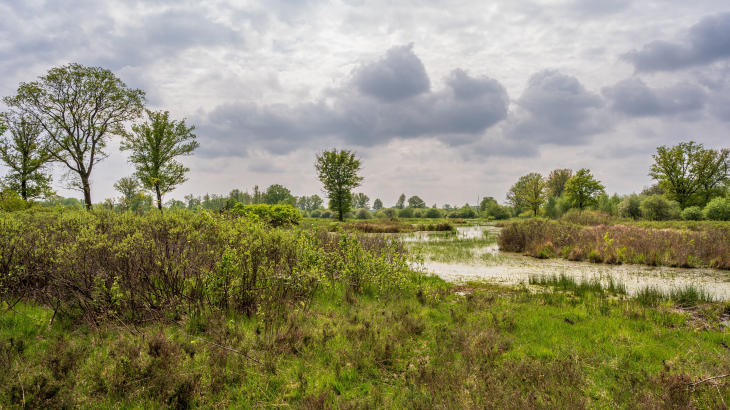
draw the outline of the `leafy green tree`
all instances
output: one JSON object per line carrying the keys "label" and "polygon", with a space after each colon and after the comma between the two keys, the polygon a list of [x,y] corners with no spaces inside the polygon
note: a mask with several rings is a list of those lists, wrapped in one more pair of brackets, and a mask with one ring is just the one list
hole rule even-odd
{"label": "leafy green tree", "polygon": [[[51,178],[49,166],[53,158],[53,152],[47,141],[42,137],[43,129],[39,124],[31,121],[24,115],[19,115],[12,113],[5,113],[1,117],[7,125],[7,129],[10,135],[0,139],[0,159],[10,170],[5,179],[8,188],[17,192],[23,200],[35,199],[50,196],[54,194],[50,186]],[[0,126],[0,134],[3,130],[4,126]]]}
{"label": "leafy green tree", "polygon": [[250,194],[246,191],[243,192],[238,189],[233,189],[229,194],[229,198],[233,200],[235,204],[236,203],[242,203],[245,205],[250,205],[252,202],[252,198]]}
{"label": "leafy green tree", "polygon": [[378,210],[380,210],[382,207],[383,209],[383,204],[381,200],[380,199],[376,199],[373,204],[373,209]]}
{"label": "leafy green tree", "polygon": [[39,124],[47,134],[53,146],[52,153],[55,160],[65,165],[74,177],[69,188],[82,190],[87,210],[92,208],[90,177],[94,166],[109,155],[104,151],[110,138],[114,135],[126,136],[124,123],[139,117],[144,107],[145,95],[143,91],[129,88],[109,70],[97,67],[85,67],[77,63],[51,69],[45,76],[39,77],[38,81],[20,84],[16,96],[3,98],[6,105],[35,124]]}
{"label": "leafy green tree", "polygon": [[362,184],[363,178],[358,175],[362,168],[362,160],[355,158],[355,153],[348,150],[334,150],[326,150],[316,156],[315,166],[319,180],[323,183],[325,191],[329,200],[328,205],[329,209],[338,213],[338,217],[340,221],[344,221],[344,216],[349,213],[352,207],[352,190]]}
{"label": "leafy green tree", "polygon": [[403,209],[405,206],[406,197],[405,194],[401,194],[395,206],[396,209]]}
{"label": "leafy green tree", "polygon": [[676,201],[670,201],[661,195],[652,195],[644,198],[641,202],[640,207],[643,218],[648,220],[661,221],[681,218],[681,211],[679,205]]}
{"label": "leafy green tree", "polygon": [[363,193],[358,193],[353,196],[353,207],[359,209],[366,208],[364,209],[369,209],[369,202],[370,198],[366,195]]}
{"label": "leafy green tree", "polygon": [[425,201],[423,201],[420,197],[416,196],[411,196],[408,200],[409,207],[416,208],[425,208],[427,207]]}
{"label": "leafy green tree", "polygon": [[134,211],[142,208],[144,204],[144,198],[145,194],[141,190],[142,187],[137,179],[133,177],[123,177],[116,181],[112,187],[123,195],[119,199],[119,204],[123,210],[129,210]]}
{"label": "leafy green tree", "polygon": [[307,208],[307,211],[314,211],[322,207],[323,205],[323,201],[318,195],[314,194],[314,195],[310,196]]}
{"label": "leafy green tree", "polygon": [[637,219],[641,217],[641,198],[634,193],[632,193],[621,201],[617,208],[619,215],[625,218]]}
{"label": "leafy green tree", "polygon": [[162,211],[162,196],[187,180],[184,174],[190,170],[175,159],[179,157],[192,155],[194,150],[200,146],[192,132],[196,126],[187,127],[184,119],[180,121],[170,120],[168,111],[154,112],[146,109],[148,120],[132,126],[132,133],[124,136],[120,146],[120,151],[131,150],[128,161],[136,167],[135,175],[144,187],[154,192],[156,196],[158,209]]}
{"label": "leafy green tree", "polygon": [[569,200],[582,211],[584,207],[598,204],[598,196],[603,193],[605,188],[600,182],[594,179],[589,169],[583,168],[576,173],[565,185],[565,197]]}
{"label": "leafy green tree", "polygon": [[466,218],[474,218],[477,216],[477,212],[467,203],[458,211],[461,217]]}
{"label": "leafy green tree", "polygon": [[491,203],[495,203],[496,205],[497,201],[492,197],[484,197],[481,201],[479,207],[479,212],[485,212],[487,208],[487,205]]}
{"label": "leafy green tree", "polygon": [[572,178],[573,174],[571,169],[556,169],[551,172],[547,178],[546,183],[549,196],[559,197],[563,194],[567,181]]}
{"label": "leafy green tree", "polygon": [[510,189],[507,194],[507,202],[514,206],[521,208],[527,208],[533,211],[535,217],[541,206],[546,200],[546,186],[545,179],[538,173],[530,173],[520,178]]}
{"label": "leafy green tree", "polygon": [[657,153],[653,156],[655,163],[651,166],[649,176],[658,181],[668,199],[677,201],[682,209],[692,205],[705,205],[712,197],[721,195],[728,182],[728,175],[730,150],[726,149],[719,150],[705,149],[703,145],[691,141],[687,143],[683,142],[672,147],[662,146],[657,148]]}
{"label": "leafy green tree", "polygon": [[272,205],[291,201],[293,197],[290,190],[279,184],[273,184],[267,188],[262,198],[264,203]]}

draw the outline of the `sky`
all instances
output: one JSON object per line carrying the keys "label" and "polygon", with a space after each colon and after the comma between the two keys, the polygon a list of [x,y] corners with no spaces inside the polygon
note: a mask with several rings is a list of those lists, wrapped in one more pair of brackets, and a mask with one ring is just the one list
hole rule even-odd
{"label": "sky", "polygon": [[[355,190],[392,207],[402,193],[419,196],[429,204],[474,205],[486,195],[504,201],[506,192],[521,176],[534,171],[546,176],[555,168],[589,169],[610,194],[638,192],[652,183],[648,173],[657,147],[693,140],[709,148],[730,148],[730,2],[714,0],[575,0],[551,1],[529,0],[482,1],[470,0],[396,1],[365,0],[169,1],[0,1],[0,96],[14,96],[20,83],[33,81],[54,67],[71,63],[108,68],[128,86],[146,91],[148,109],[169,111],[172,118],[194,125],[200,148],[181,161],[190,168],[189,180],[165,197],[181,199],[186,195],[222,194],[280,183],[297,195],[323,194],[314,167],[316,153],[332,148],[354,150],[364,163],[363,185]],[[92,201],[121,196],[112,188],[115,181],[134,172],[114,136],[109,145],[110,156],[92,171]],[[59,195],[81,197],[79,193],[62,188],[60,165],[53,172]]]}

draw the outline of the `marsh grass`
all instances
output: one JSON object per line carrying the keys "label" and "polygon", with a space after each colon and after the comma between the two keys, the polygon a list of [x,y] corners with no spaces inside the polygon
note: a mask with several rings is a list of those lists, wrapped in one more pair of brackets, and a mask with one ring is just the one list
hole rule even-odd
{"label": "marsh grass", "polygon": [[663,290],[655,286],[646,286],[637,291],[634,297],[639,303],[645,306],[659,306],[660,304],[668,302],[679,307],[692,307],[701,304],[714,302],[714,298],[704,289],[693,284],[689,284],[682,287],[669,289],[668,291]]}
{"label": "marsh grass", "polygon": [[[627,291],[624,282],[616,281],[610,276],[603,280],[595,277],[587,280],[583,279],[579,281],[573,277],[563,274],[558,275],[530,275],[527,282],[531,285],[549,287],[555,291],[564,292],[569,292],[577,296],[582,296],[589,292],[600,295],[608,294],[615,295],[626,295]],[[602,282],[606,282],[605,286]]]}
{"label": "marsh grass", "polygon": [[497,241],[495,235],[485,235],[475,238],[459,238],[451,234],[434,236],[432,233],[427,240],[410,242],[408,246],[412,253],[421,255],[429,261],[443,263],[473,263],[478,261],[485,262],[494,262],[500,260],[500,256],[491,252],[487,249]]}

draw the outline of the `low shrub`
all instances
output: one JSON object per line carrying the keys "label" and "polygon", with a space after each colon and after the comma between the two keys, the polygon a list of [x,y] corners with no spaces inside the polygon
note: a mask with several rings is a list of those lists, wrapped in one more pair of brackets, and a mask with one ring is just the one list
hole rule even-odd
{"label": "low shrub", "polygon": [[355,214],[355,218],[361,220],[372,219],[373,217],[372,213],[367,209],[365,208],[360,208]]}
{"label": "low shrub", "polygon": [[14,191],[10,190],[5,190],[0,193],[0,211],[9,212],[21,211],[27,209],[31,207],[31,203],[24,200]]}
{"label": "low shrub", "polygon": [[414,212],[413,208],[412,208],[406,207],[408,208],[401,209],[398,213],[398,217],[401,218],[413,218],[414,216]]}
{"label": "low shrub", "polygon": [[730,199],[718,197],[710,201],[707,205],[704,210],[704,215],[705,219],[715,221],[730,221]]}
{"label": "low shrub", "polygon": [[311,218],[320,218],[322,213],[323,212],[319,210],[315,210],[311,212],[310,215]]}
{"label": "low shrub", "polygon": [[438,209],[434,208],[427,209],[424,215],[425,218],[435,219],[441,217],[441,213]]}
{"label": "low shrub", "polygon": [[701,208],[697,206],[691,206],[683,210],[680,217],[684,220],[696,221],[703,220],[704,218],[703,212]]}
{"label": "low shrub", "polygon": [[675,219],[679,219],[681,211],[677,202],[667,200],[663,195],[652,195],[642,199],[640,207],[643,218],[654,221],[663,221]]}
{"label": "low shrub", "polygon": [[331,211],[327,210],[323,211],[322,211],[320,215],[322,219],[329,219],[332,213]]}
{"label": "low shrub", "polygon": [[635,194],[631,194],[618,204],[618,212],[621,217],[627,218],[638,219],[642,216],[641,207],[641,200],[639,196]]}
{"label": "low shrub", "polygon": [[301,219],[301,215],[297,209],[289,205],[271,205],[265,204],[249,205],[245,205],[241,203],[237,203],[230,212],[233,214],[249,218],[254,216],[275,227],[280,226],[293,225],[297,225]]}

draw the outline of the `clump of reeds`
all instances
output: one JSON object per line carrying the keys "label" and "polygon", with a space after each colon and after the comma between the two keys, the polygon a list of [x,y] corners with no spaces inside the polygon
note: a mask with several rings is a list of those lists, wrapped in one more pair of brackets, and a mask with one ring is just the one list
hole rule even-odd
{"label": "clump of reeds", "polygon": [[685,286],[664,291],[656,286],[646,286],[637,291],[634,297],[639,303],[645,306],[657,306],[663,302],[670,302],[678,306],[687,307],[695,306],[702,303],[710,303],[715,300],[710,293],[706,290],[693,284],[690,284]]}
{"label": "clump of reeds", "polygon": [[558,275],[531,275],[528,280],[530,285],[549,287],[556,291],[566,292],[570,292],[577,296],[582,296],[588,293],[592,293],[602,295],[606,294],[623,295],[627,293],[625,285],[621,282],[614,281],[612,277],[607,278],[607,283],[605,286],[599,278],[592,278],[588,280],[582,280],[578,281],[573,277],[563,274]]}

